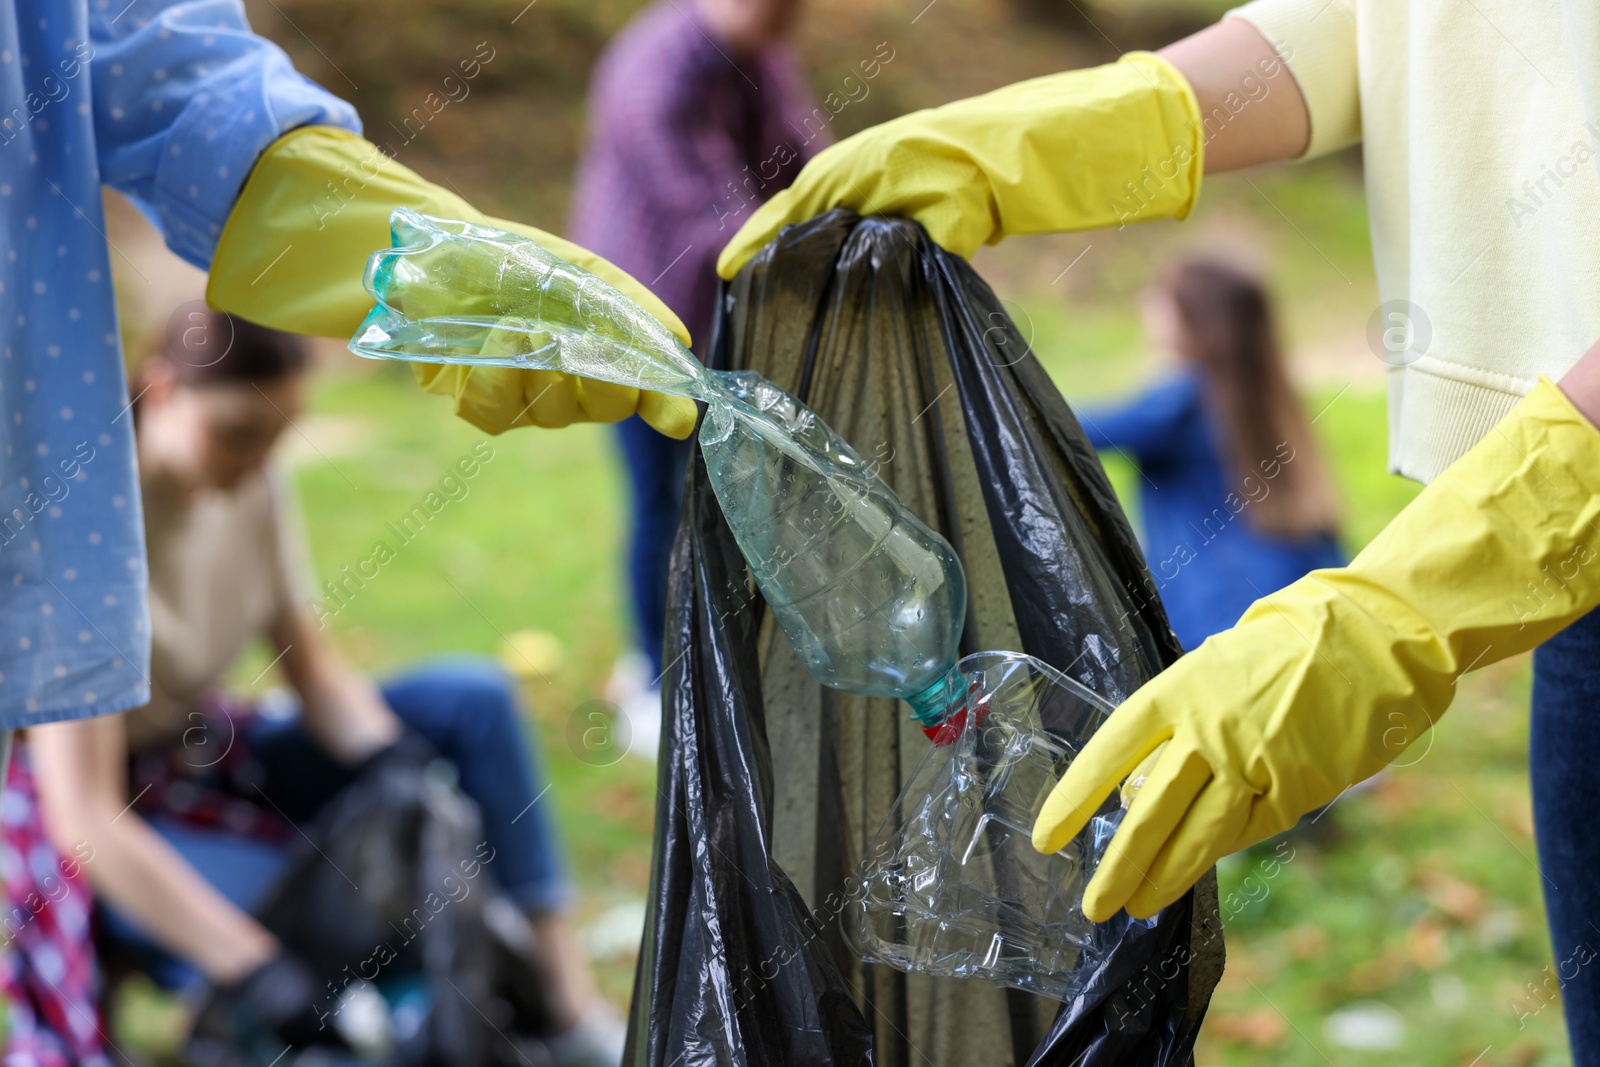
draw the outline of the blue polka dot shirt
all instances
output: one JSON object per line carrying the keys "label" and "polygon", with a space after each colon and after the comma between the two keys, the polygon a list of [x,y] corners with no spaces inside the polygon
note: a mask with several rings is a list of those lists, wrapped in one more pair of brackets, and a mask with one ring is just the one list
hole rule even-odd
{"label": "blue polka dot shirt", "polygon": [[360,129],[354,109],[295,72],[281,49],[251,33],[239,0],[16,0],[0,6],[0,388],[0,728],[122,711],[147,702],[150,643],[142,524],[128,395],[118,335],[100,187],[106,184],[128,195],[181,257],[204,269],[245,178],[262,149],[291,128],[313,123]]}

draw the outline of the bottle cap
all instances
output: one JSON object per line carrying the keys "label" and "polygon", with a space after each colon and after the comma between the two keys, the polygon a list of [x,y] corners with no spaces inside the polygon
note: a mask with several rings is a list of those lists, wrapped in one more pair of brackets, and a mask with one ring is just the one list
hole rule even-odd
{"label": "bottle cap", "polygon": [[960,736],[967,724],[969,710],[974,708],[973,701],[976,697],[975,714],[975,722],[980,721],[986,716],[988,708],[987,694],[978,692],[978,685],[975,680],[971,685],[966,699],[960,707],[937,724],[922,726],[923,731],[935,745],[942,746],[953,744]]}

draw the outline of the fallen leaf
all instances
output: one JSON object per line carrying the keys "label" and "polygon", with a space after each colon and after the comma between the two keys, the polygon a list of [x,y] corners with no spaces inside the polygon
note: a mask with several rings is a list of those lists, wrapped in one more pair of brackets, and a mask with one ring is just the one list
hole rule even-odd
{"label": "fallen leaf", "polygon": [[565,657],[562,643],[554,635],[542,630],[523,629],[504,637],[498,649],[498,657],[505,669],[515,677],[525,680],[531,678],[541,679],[559,669]]}
{"label": "fallen leaf", "polygon": [[1541,1059],[1544,1049],[1540,1042],[1529,1039],[1519,1043],[1511,1048],[1501,1063],[1509,1067],[1530,1067]]}
{"label": "fallen leaf", "polygon": [[1497,820],[1505,827],[1528,839],[1532,839],[1534,835],[1534,823],[1531,796],[1525,793],[1499,796],[1495,812]]}
{"label": "fallen leaf", "polygon": [[1413,923],[1407,934],[1407,951],[1412,961],[1418,966],[1426,970],[1434,970],[1449,960],[1449,952],[1444,925],[1430,913]]}
{"label": "fallen leaf", "polygon": [[632,889],[644,889],[649,882],[650,864],[649,856],[628,851],[617,854],[611,861],[609,867],[609,875],[612,885]]}
{"label": "fallen leaf", "polygon": [[1320,956],[1326,951],[1329,941],[1328,934],[1313,923],[1302,923],[1286,931],[1282,938],[1289,957],[1296,960],[1306,960]]}
{"label": "fallen leaf", "polygon": [[1487,894],[1477,886],[1438,869],[1418,872],[1417,879],[1424,895],[1434,907],[1458,923],[1473,925],[1480,920],[1486,910],[1488,902]]}
{"label": "fallen leaf", "polygon": [[1282,1044],[1287,1035],[1288,1027],[1282,1016],[1270,1009],[1264,1008],[1250,1011],[1210,1016],[1205,1025],[1206,1030],[1213,1038],[1264,1048],[1276,1047]]}
{"label": "fallen leaf", "polygon": [[1229,953],[1226,967],[1221,978],[1221,987],[1241,993],[1247,993],[1253,985],[1258,985],[1268,980],[1267,970],[1260,959],[1246,947],[1229,945]]}
{"label": "fallen leaf", "polygon": [[1414,965],[1394,947],[1384,949],[1378,957],[1358,965],[1351,970],[1346,983],[1349,989],[1359,994],[1368,995],[1375,994],[1387,989],[1414,971]]}
{"label": "fallen leaf", "polygon": [[1374,802],[1389,817],[1404,816],[1417,806],[1417,793],[1410,780],[1403,776],[1390,774],[1375,781],[1370,793]]}

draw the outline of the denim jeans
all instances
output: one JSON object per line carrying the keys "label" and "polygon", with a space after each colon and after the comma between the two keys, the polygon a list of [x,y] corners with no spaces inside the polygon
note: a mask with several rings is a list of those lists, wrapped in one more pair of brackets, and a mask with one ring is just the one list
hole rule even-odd
{"label": "denim jeans", "polygon": [[655,432],[636,415],[617,425],[616,433],[629,478],[632,512],[628,564],[634,621],[640,648],[650,660],[652,678],[659,679],[662,669],[668,570],[672,544],[680,518],[684,478],[690,447],[687,441],[675,441]]}
{"label": "denim jeans", "polygon": [[1600,612],[1593,612],[1548,641],[1535,652],[1530,733],[1530,766],[1538,851],[1556,973],[1575,1067],[1600,1067],[1600,821],[1600,694]]}
{"label": "denim jeans", "polygon": [[[534,787],[544,775],[519,720],[513,683],[494,663],[485,660],[455,659],[433,662],[382,685],[382,696],[400,719],[455,766],[462,790],[478,805],[487,841],[496,851],[489,867],[502,891],[529,912],[555,911],[568,901],[569,889],[554,826],[552,799]],[[352,771],[330,758],[313,742],[297,717],[258,720],[242,738],[267,775],[284,814],[296,822],[307,821],[352,778]],[[249,911],[262,902],[287,860],[286,848],[222,831],[200,829],[158,816],[150,822],[212,886],[239,907]],[[185,988],[199,979],[192,967],[162,951],[133,924],[109,908],[102,908],[103,931],[145,958],[152,976],[167,988]]]}

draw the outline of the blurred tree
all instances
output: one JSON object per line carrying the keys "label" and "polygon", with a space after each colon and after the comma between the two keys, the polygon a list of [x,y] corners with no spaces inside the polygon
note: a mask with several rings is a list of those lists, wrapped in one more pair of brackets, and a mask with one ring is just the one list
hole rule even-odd
{"label": "blurred tree", "polygon": [[[458,190],[485,208],[559,229],[565,221],[571,175],[583,134],[584,101],[590,71],[605,42],[644,5],[645,0],[394,0],[378,5],[362,0],[244,0],[254,26],[283,46],[305,74],[349,99],[360,111],[370,138],[387,146],[407,165]],[[1108,61],[1127,49],[1158,46],[1205,24],[1229,5],[1225,0],[925,0],[809,0],[796,41],[810,69],[819,100],[832,93],[850,101],[829,119],[837,139],[896,115],[1064,68]],[[886,52],[894,57],[868,82],[861,78],[862,64]],[[686,8],[694,0],[670,0]]]}

